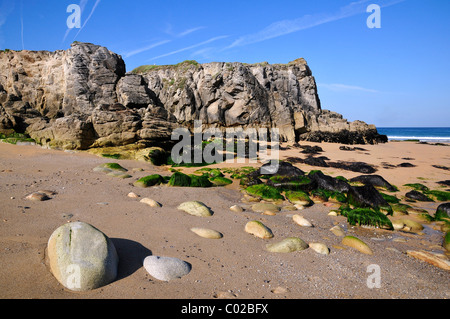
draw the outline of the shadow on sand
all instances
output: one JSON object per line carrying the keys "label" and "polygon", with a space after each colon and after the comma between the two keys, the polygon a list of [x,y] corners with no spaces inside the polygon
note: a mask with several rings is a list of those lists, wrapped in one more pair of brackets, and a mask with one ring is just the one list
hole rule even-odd
{"label": "shadow on sand", "polygon": [[119,261],[118,272],[116,280],[122,279],[131,275],[140,268],[143,267],[143,261],[145,257],[152,255],[152,252],[141,244],[137,242],[128,239],[118,238],[111,238],[116,250],[119,257]]}

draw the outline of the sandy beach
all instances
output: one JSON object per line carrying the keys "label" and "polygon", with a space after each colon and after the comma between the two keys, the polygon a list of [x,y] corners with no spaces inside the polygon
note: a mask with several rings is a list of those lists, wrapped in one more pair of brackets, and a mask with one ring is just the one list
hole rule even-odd
{"label": "sandy beach", "polygon": [[[450,297],[450,272],[407,255],[406,250],[425,250],[449,256],[442,247],[443,234],[439,222],[422,222],[425,228],[421,234],[350,226],[345,217],[327,215],[337,205],[317,204],[298,211],[282,210],[273,216],[252,212],[250,203],[245,201],[237,183],[223,187],[201,188],[183,188],[164,185],[147,188],[137,188],[132,185],[139,178],[151,174],[172,175],[167,167],[156,167],[147,162],[107,159],[83,152],[69,152],[44,149],[38,146],[0,144],[0,298],[25,299],[33,298],[42,299],[208,299],[223,298],[246,299],[385,299],[413,299],[417,298],[446,299]],[[56,228],[70,221],[82,221],[95,226],[112,239],[120,260],[117,280],[103,287],[87,292],[73,292],[63,287],[50,272],[46,258],[46,248],[49,237]],[[391,142],[384,144],[359,146],[365,150],[343,151],[338,144],[300,142],[301,145],[319,146],[324,150],[319,156],[326,156],[331,161],[359,161],[375,166],[377,174],[399,188],[398,198],[412,189],[402,186],[407,183],[421,183],[432,189],[448,190],[437,182],[450,179],[450,171],[432,166],[450,167],[450,147],[409,142]],[[160,281],[149,275],[142,265],[142,259],[149,255],[177,257],[193,265],[191,272],[182,278],[167,282]],[[329,255],[322,255],[311,249],[285,254],[265,251],[265,244],[293,236],[300,237],[307,243],[318,242],[326,244],[330,249]],[[367,255],[341,244],[342,238],[335,236],[329,229],[337,224],[348,234],[360,238],[373,249],[373,255]],[[185,214],[176,208],[180,203],[191,200],[201,200],[215,212],[211,218],[201,218]],[[92,171],[95,166],[113,161],[127,168],[132,178],[119,179]],[[270,227],[274,234],[274,239],[259,239],[245,232],[244,227],[249,220],[259,220]],[[300,163],[295,165],[306,172],[316,168],[334,177],[341,175],[349,179],[363,174],[331,167],[316,167]],[[218,230],[224,235],[221,239],[203,239],[189,230],[193,227],[204,227]],[[26,195],[39,190],[51,190],[57,193],[49,200],[40,202],[25,200]],[[379,265],[381,283],[380,287],[368,287],[369,265]],[[140,203],[139,199],[127,197],[130,192],[157,200],[163,207],[153,208]],[[281,158],[306,158],[299,147],[283,147]],[[417,202],[410,205],[428,210],[432,216],[440,202]],[[292,215],[297,213],[309,220],[315,227],[302,227],[292,222]],[[247,209],[243,213],[232,212],[229,208],[237,204]],[[239,166],[237,164],[217,164],[211,167]],[[398,164],[411,163],[415,167],[399,167]],[[190,168],[181,171],[190,172],[196,169]]]}

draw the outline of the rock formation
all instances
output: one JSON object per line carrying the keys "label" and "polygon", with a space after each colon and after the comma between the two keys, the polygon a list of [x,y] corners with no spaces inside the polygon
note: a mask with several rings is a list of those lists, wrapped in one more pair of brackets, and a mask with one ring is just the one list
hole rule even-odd
{"label": "rock formation", "polygon": [[103,47],[87,43],[73,43],[70,49],[63,51],[14,51],[6,50],[0,53],[0,133],[25,132],[38,142],[51,147],[67,149],[82,149],[138,143],[144,147],[157,145],[162,146],[169,144],[172,131],[178,127],[192,128],[194,120],[201,120],[204,128],[218,128],[222,130],[229,127],[256,128],[279,128],[280,140],[292,142],[303,140],[336,142],[348,144],[378,143],[387,141],[386,137],[378,134],[375,126],[358,121],[349,123],[339,114],[321,109],[315,81],[305,59],[299,59],[284,65],[230,63],[215,63],[199,64],[194,61],[187,61],[171,66],[144,66],[126,74],[125,64],[120,56]]}

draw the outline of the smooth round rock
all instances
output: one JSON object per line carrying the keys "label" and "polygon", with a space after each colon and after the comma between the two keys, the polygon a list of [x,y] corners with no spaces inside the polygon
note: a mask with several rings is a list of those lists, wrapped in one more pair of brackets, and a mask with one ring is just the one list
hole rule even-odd
{"label": "smooth round rock", "polygon": [[230,207],[230,210],[234,212],[239,213],[243,212],[244,210],[241,206],[237,205],[234,205]]}
{"label": "smooth round rock", "polygon": [[306,227],[313,227],[313,225],[306,219],[302,216],[297,214],[294,214],[292,218],[295,223],[301,226]]}
{"label": "smooth round rock", "polygon": [[252,206],[252,210],[255,212],[264,212],[269,211],[275,213],[280,211],[280,209],[277,205],[270,203],[257,203],[253,205]]}
{"label": "smooth round rock", "polygon": [[159,280],[164,281],[169,281],[180,278],[188,274],[191,270],[191,265],[188,263],[180,259],[172,257],[149,256],[144,259],[144,267],[149,274],[153,277]]}
{"label": "smooth round rock", "polygon": [[297,237],[291,237],[283,240],[277,243],[271,244],[266,245],[266,248],[269,252],[286,253],[297,251],[300,251],[308,248],[309,246],[308,244],[301,239]]}
{"label": "smooth round rock", "polygon": [[264,239],[268,239],[273,237],[274,236],[271,230],[266,226],[262,223],[258,221],[249,221],[245,226],[245,231],[248,233],[260,238]]}
{"label": "smooth round rock", "polygon": [[191,215],[201,217],[208,217],[212,216],[212,212],[206,205],[201,202],[197,201],[190,201],[182,203],[178,207],[178,209],[183,211]]}
{"label": "smooth round rock", "polygon": [[191,228],[190,230],[199,236],[204,238],[211,239],[219,239],[223,237],[223,235],[219,232],[215,230],[205,228],[201,228],[193,227],[195,228]]}
{"label": "smooth round rock", "polygon": [[361,252],[365,254],[372,255],[373,253],[370,247],[360,239],[353,236],[345,236],[342,241],[342,244],[356,249]]}
{"label": "smooth round rock", "polygon": [[145,204],[151,207],[162,207],[162,205],[158,202],[152,199],[148,198],[144,198],[140,200],[140,202]]}
{"label": "smooth round rock", "polygon": [[45,201],[50,199],[50,198],[46,193],[38,191],[30,194],[25,197],[25,199],[33,201]]}
{"label": "smooth round rock", "polygon": [[114,281],[117,275],[117,271],[119,259],[113,243],[105,234],[93,226],[83,222],[72,222],[61,226],[55,230],[49,239],[47,249],[49,264],[51,271],[57,280],[65,287],[71,290],[78,291],[85,291],[95,289],[106,285]]}
{"label": "smooth round rock", "polygon": [[339,237],[341,237],[345,236],[345,232],[344,231],[340,226],[337,225],[333,227],[329,230],[334,234]]}
{"label": "smooth round rock", "polygon": [[324,244],[322,243],[309,243],[309,247],[319,254],[328,255],[330,252],[329,248]]}

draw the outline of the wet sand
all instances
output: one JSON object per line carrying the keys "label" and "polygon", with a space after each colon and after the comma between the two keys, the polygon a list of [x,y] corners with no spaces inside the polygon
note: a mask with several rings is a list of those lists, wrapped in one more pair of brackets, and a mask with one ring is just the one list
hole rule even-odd
{"label": "wet sand", "polygon": [[[358,298],[371,299],[389,298],[402,299],[423,298],[442,299],[450,297],[450,272],[407,255],[406,250],[422,250],[445,254],[442,244],[443,234],[438,223],[424,223],[424,231],[420,234],[350,226],[344,217],[327,215],[334,206],[320,203],[296,212],[284,210],[272,217],[253,212],[236,183],[225,187],[203,188],[175,188],[164,185],[143,189],[131,185],[139,178],[151,174],[172,175],[166,167],[153,167],[150,163],[126,160],[112,160],[81,152],[77,153],[43,149],[36,146],[19,146],[0,143],[0,298],[25,299],[33,298],[42,299],[206,299],[225,298],[244,299],[354,299]],[[71,292],[58,283],[49,270],[45,257],[47,241],[55,228],[70,221],[82,221],[92,224],[112,239],[120,258],[118,279],[106,286],[89,292]],[[303,145],[318,145],[325,151],[317,156],[326,156],[332,161],[360,161],[376,166],[377,173],[401,190],[394,195],[400,196],[411,189],[401,186],[407,183],[423,183],[431,189],[445,189],[436,182],[450,179],[450,171],[437,168],[431,165],[450,166],[450,147],[420,144],[409,142],[392,142],[385,144],[360,146],[366,151],[342,151],[339,144],[300,143]],[[181,278],[165,283],[151,277],[142,266],[142,259],[150,255],[177,257],[192,264],[192,272]],[[287,254],[270,253],[265,250],[265,245],[290,236],[300,237],[307,242],[322,242],[330,248],[330,255],[321,255],[311,249]],[[341,244],[341,239],[328,230],[335,225],[340,225],[348,235],[357,236],[370,246],[375,254],[367,255]],[[215,212],[211,218],[200,218],[178,211],[177,206],[187,200],[200,200]],[[116,162],[128,169],[133,178],[119,179],[92,171],[95,166],[109,162]],[[254,237],[243,230],[248,220],[260,220],[272,229],[275,237],[267,240]],[[362,174],[330,167],[326,168],[295,164],[303,170],[320,169],[326,174],[351,178]],[[225,235],[220,239],[204,239],[189,230],[193,227],[214,228]],[[51,190],[57,193],[49,201],[35,202],[25,200],[26,195],[39,190]],[[368,283],[370,265],[379,265],[381,284],[379,288],[369,288]],[[154,199],[163,205],[159,208],[151,208],[126,195],[130,192]],[[292,157],[306,158],[299,147],[281,150],[281,159]],[[292,214],[300,214],[313,223],[314,227],[301,227],[292,222]],[[439,202],[427,203],[413,203],[415,207],[425,208],[433,215]],[[229,207],[236,204],[248,209],[241,213],[231,212]],[[416,167],[393,167],[408,161]],[[222,163],[210,167],[240,166]],[[132,171],[140,167],[144,171]]]}

